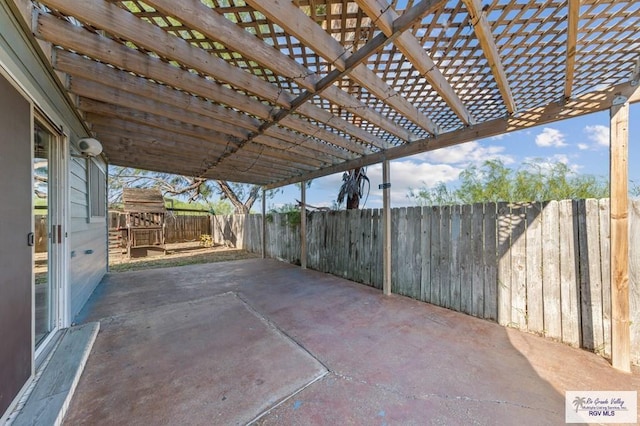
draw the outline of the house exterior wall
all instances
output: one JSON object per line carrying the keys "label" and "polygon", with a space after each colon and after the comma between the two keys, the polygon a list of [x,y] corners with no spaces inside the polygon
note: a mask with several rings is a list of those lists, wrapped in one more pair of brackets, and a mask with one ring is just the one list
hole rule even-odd
{"label": "house exterior wall", "polygon": [[[60,263],[63,298],[66,302],[62,309],[62,327],[70,325],[106,272],[107,268],[107,226],[106,217],[92,217],[89,200],[92,195],[89,188],[87,171],[88,163],[92,161],[106,173],[106,162],[101,158],[90,159],[73,156],[79,153],[76,147],[79,139],[88,135],[86,131],[47,63],[43,50],[33,38],[26,23],[29,3],[21,0],[0,0],[0,74],[18,89],[32,106],[31,111],[38,111],[55,127],[61,130],[65,139],[62,164],[66,171],[62,191],[62,234],[66,236],[66,250]],[[2,138],[2,144],[31,144],[31,139]],[[31,217],[33,211],[31,207],[24,211],[11,213]],[[7,412],[0,408],[0,424]],[[106,176],[99,184],[106,187]],[[33,306],[27,308],[33,312]]]}
{"label": "house exterior wall", "polygon": [[90,218],[87,170],[90,161],[98,161],[101,168],[106,172],[106,164],[102,161],[94,159],[73,158],[69,168],[70,174],[69,182],[70,186],[69,230],[70,228],[69,281],[71,318],[75,318],[86,302],[106,272],[108,243],[106,217],[98,218]]}

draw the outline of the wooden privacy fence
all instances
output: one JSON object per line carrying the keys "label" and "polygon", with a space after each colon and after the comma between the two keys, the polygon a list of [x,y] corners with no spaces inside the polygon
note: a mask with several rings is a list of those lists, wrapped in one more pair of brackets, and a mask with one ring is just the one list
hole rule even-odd
{"label": "wooden privacy fence", "polygon": [[[611,329],[609,219],[609,200],[573,200],[521,204],[493,203],[458,206],[392,208],[392,291],[404,295],[522,330],[542,335],[607,356],[611,354]],[[307,215],[308,267],[376,287],[382,288],[382,230],[381,209],[347,211],[315,212]],[[640,200],[630,203],[630,292],[632,361],[640,365],[640,227]],[[300,264],[299,224],[283,213],[266,216],[266,256]],[[225,228],[228,220],[245,231],[242,237],[234,236],[248,251],[261,252],[261,215],[217,217],[218,227]]]}
{"label": "wooden privacy fence", "polygon": [[[211,235],[212,221],[215,216],[205,215],[183,215],[167,214],[165,221],[165,243],[175,243],[193,241],[199,241],[202,235]],[[126,229],[126,220],[125,215],[120,212],[112,211],[109,214],[109,230]]]}

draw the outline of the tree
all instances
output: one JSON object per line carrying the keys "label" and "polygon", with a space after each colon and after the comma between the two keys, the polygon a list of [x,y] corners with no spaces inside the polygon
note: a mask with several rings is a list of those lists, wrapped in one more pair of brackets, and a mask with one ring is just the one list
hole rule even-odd
{"label": "tree", "polygon": [[[229,211],[224,204],[220,204],[220,200],[231,203],[236,214],[248,214],[258,197],[260,187],[256,185],[246,185],[226,182],[221,180],[213,181],[208,179],[141,170],[137,169],[112,166],[109,170],[109,202],[112,204],[120,202],[123,187],[154,188],[160,189],[164,196],[181,196],[186,198],[188,202],[203,201],[214,211],[218,212]],[[217,197],[218,201],[213,199]]]}
{"label": "tree", "polygon": [[455,191],[449,189],[444,182],[438,182],[435,187],[429,189],[429,188],[424,187],[417,190],[412,189],[411,188],[407,197],[416,201],[417,204],[421,206],[444,205],[449,205],[458,204],[458,200]]}
{"label": "tree", "polygon": [[[232,184],[228,182],[220,180],[216,180],[220,193],[222,199],[227,199],[231,202],[235,209],[235,214],[246,214],[250,213],[251,208],[257,199],[261,187],[257,185],[252,185]],[[243,198],[246,201],[242,201]]]}
{"label": "tree", "polygon": [[524,164],[521,168],[514,170],[507,167],[499,160],[487,160],[480,166],[472,165],[460,173],[460,186],[454,190],[441,183],[432,188],[423,188],[411,191],[407,196],[422,205],[465,204],[502,201],[509,202],[524,202],[569,199],[600,198],[609,197],[608,181],[591,175],[581,175],[576,173],[565,164],[560,162],[550,163],[539,160]]}
{"label": "tree", "polygon": [[[337,200],[339,206],[346,199],[346,209],[359,209],[360,200],[365,196],[365,203],[370,189],[370,182],[366,174],[366,168],[356,168],[344,173],[342,179],[343,182],[340,188]],[[366,190],[366,197],[365,194],[365,188]]]}

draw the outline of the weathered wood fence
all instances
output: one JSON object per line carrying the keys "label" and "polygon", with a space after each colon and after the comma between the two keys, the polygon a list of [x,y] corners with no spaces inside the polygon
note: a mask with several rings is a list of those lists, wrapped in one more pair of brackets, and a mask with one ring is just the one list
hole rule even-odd
{"label": "weathered wood fence", "polygon": [[[226,245],[235,247],[236,241],[239,235],[242,239],[242,230],[237,226],[233,226],[233,220],[227,218],[221,228],[219,224],[218,216],[208,215],[181,215],[167,214],[165,221],[165,239],[166,243],[180,243],[190,241],[199,241],[202,235],[214,235],[218,243],[225,242]],[[109,212],[109,230],[126,229],[125,215],[116,212]]]}
{"label": "weathered wood fence", "polygon": [[[519,204],[494,203],[458,206],[401,208],[392,210],[392,291],[404,295],[505,325],[545,336],[608,356],[611,352],[610,334],[611,314],[610,292],[609,201],[588,199]],[[309,213],[307,221],[308,267],[379,288],[382,284],[382,210],[365,210]],[[632,357],[634,364],[640,364],[640,201],[630,202],[630,272]],[[291,223],[291,216],[283,214],[267,215],[266,232],[266,251],[268,256],[300,264],[299,223]],[[235,244],[254,252],[261,252],[261,215],[217,217],[220,229],[243,229],[243,234],[234,235]]]}

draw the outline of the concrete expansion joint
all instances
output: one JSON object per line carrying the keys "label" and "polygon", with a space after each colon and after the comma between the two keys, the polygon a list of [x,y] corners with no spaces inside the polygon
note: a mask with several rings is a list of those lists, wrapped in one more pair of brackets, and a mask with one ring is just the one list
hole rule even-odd
{"label": "concrete expansion joint", "polygon": [[306,353],[315,360],[322,365],[326,372],[324,374],[333,372],[326,363],[310,351],[300,342],[296,338],[285,331],[267,317],[261,313],[241,294],[237,292],[231,292],[241,301],[242,301],[249,310],[266,324],[289,340],[293,344]]}
{"label": "concrete expansion joint", "polygon": [[405,399],[416,400],[426,400],[432,398],[455,401],[472,402],[486,404],[502,404],[527,409],[539,411],[543,411],[554,414],[559,414],[555,411],[539,407],[534,407],[518,403],[505,400],[473,398],[468,396],[460,395],[452,395],[432,393],[417,395],[404,394],[391,387],[378,383],[370,383],[363,379],[359,379],[335,371],[329,370],[329,374],[346,381],[353,382],[374,387],[381,390],[395,395]]}

